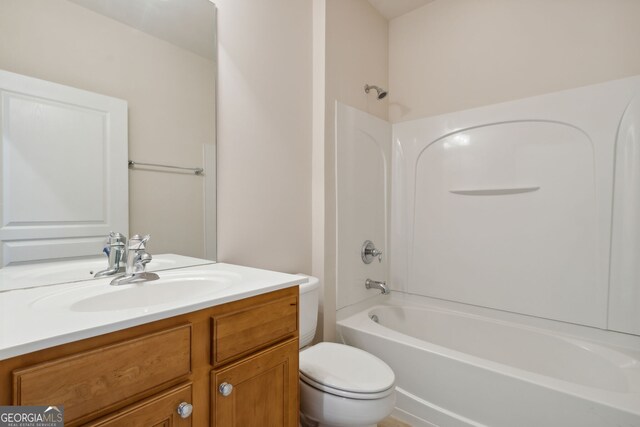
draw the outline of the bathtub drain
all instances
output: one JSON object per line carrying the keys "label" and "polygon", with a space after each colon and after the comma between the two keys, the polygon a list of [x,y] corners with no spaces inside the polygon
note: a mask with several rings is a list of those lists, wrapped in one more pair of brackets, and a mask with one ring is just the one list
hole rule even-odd
{"label": "bathtub drain", "polygon": [[379,323],[379,319],[377,315],[373,314],[374,315],[370,315],[371,321],[372,319],[375,323]]}

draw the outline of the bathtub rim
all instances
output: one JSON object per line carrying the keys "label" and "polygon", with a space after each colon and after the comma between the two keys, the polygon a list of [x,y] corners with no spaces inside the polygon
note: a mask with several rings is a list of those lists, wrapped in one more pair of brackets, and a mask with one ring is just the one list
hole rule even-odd
{"label": "bathtub rim", "polygon": [[483,319],[493,320],[545,332],[613,348],[618,351],[631,355],[640,361],[640,335],[634,335],[617,331],[560,321],[480,306],[415,294],[408,293],[398,290],[393,290],[391,295],[377,295],[336,311],[336,324],[341,321],[374,306],[395,305],[428,308],[436,310],[443,310],[457,314],[478,316]]}
{"label": "bathtub rim", "polygon": [[[366,335],[370,335],[389,340],[393,342],[427,352],[500,375],[504,375],[533,385],[569,395],[577,398],[584,399],[621,411],[640,416],[640,391],[619,392],[595,388],[540,374],[486,359],[415,338],[411,336],[376,323],[370,319],[368,313],[376,307],[393,307],[404,306],[412,308],[419,308],[468,317],[529,330],[534,332],[557,336],[567,339],[580,341],[611,348],[616,351],[620,351],[620,347],[610,345],[555,331],[548,331],[542,328],[517,323],[466,312],[435,306],[404,302],[400,304],[397,298],[378,303],[370,304],[354,314],[337,321],[337,336],[344,343],[343,328],[355,329]],[[636,352],[632,349],[623,348],[623,353],[629,355],[628,350],[632,356],[637,358]],[[397,382],[397,386],[403,387]]]}

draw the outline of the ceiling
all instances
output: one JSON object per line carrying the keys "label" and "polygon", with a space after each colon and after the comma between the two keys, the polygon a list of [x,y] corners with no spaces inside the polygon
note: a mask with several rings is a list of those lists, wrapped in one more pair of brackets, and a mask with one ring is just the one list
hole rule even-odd
{"label": "ceiling", "polygon": [[399,16],[421,7],[436,0],[368,0],[370,4],[380,12],[383,16],[389,20],[393,19]]}
{"label": "ceiling", "polygon": [[170,43],[209,59],[214,59],[215,51],[215,6],[208,0],[182,0],[178,1],[156,0],[68,0],[72,2]]}
{"label": "ceiling", "polygon": [[[215,45],[215,8],[209,0],[182,0],[178,1],[158,0],[68,0],[77,4],[183,48],[210,59],[214,59]],[[371,5],[381,13],[386,19],[390,20],[421,7],[436,0],[368,0]]]}

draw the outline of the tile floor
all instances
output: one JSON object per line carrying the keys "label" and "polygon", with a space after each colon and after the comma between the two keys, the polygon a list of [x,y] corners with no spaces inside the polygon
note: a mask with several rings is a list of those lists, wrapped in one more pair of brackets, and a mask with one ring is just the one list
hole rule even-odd
{"label": "tile floor", "polygon": [[389,417],[381,421],[378,425],[378,427],[412,427],[408,424],[391,417]]}

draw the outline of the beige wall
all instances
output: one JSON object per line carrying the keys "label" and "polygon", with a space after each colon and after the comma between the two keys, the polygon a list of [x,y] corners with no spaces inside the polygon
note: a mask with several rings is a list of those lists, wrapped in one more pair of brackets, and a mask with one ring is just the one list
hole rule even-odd
{"label": "beige wall", "polygon": [[[325,49],[326,45],[326,0],[313,0],[313,71],[312,75],[313,85],[312,132],[312,224],[312,275],[318,277],[321,284],[325,284],[325,185],[324,181],[325,173],[325,93],[326,83],[325,79],[326,73],[325,67],[326,63]],[[320,318],[318,322],[318,327],[316,331],[316,339],[323,337],[323,322]],[[320,292],[320,303],[322,306],[324,298],[323,292]]]}
{"label": "beige wall", "polygon": [[311,167],[312,67],[312,5],[311,1],[281,0],[260,1],[250,0],[217,0],[219,49],[218,112],[218,257],[220,261],[266,268],[288,272],[311,273]]}
{"label": "beige wall", "polygon": [[389,29],[390,119],[394,122],[402,121],[586,85],[640,73],[640,24],[640,0],[534,0],[524,1],[504,0],[439,0],[391,21]]}
{"label": "beige wall", "polygon": [[[0,68],[14,72],[127,100],[129,107],[129,158],[142,162],[164,163],[195,167],[202,165],[202,143],[215,143],[215,64],[211,61],[64,0],[1,0],[0,5]],[[129,175],[130,233],[151,233],[150,252],[155,254],[170,252],[199,257],[204,256],[203,215],[203,177],[181,174],[132,170]],[[129,230],[115,230],[128,234]],[[100,254],[101,248],[96,248],[96,254]]]}
{"label": "beige wall", "polygon": [[[217,0],[219,27],[219,79],[218,190],[219,260],[290,272],[311,272],[311,28],[312,18],[311,3],[288,0],[257,2],[249,0]],[[0,68],[124,99],[129,102],[129,154],[132,159],[145,162],[198,166],[202,165],[202,142],[214,142],[215,124],[215,64],[209,61],[63,0],[3,0],[0,4]],[[151,253],[172,252],[203,257],[203,177],[132,170],[130,174],[130,231],[152,234]]]}
{"label": "beige wall", "polygon": [[333,130],[333,102],[337,100],[386,120],[388,107],[386,99],[377,100],[373,93],[365,94],[364,87],[367,83],[388,88],[388,21],[366,0],[326,0],[326,86],[327,110],[328,114],[327,129]]}
{"label": "beige wall", "polygon": [[335,165],[335,100],[339,101],[387,120],[387,100],[377,100],[373,94],[366,95],[363,88],[366,83],[378,85],[387,88],[388,84],[388,22],[365,0],[326,0],[325,19],[325,95],[324,139],[325,143],[324,160],[324,205],[325,211],[323,236],[314,235],[314,239],[318,238],[324,240],[324,293],[321,322],[324,328],[323,336],[327,340],[335,340],[336,280],[336,222]]}

